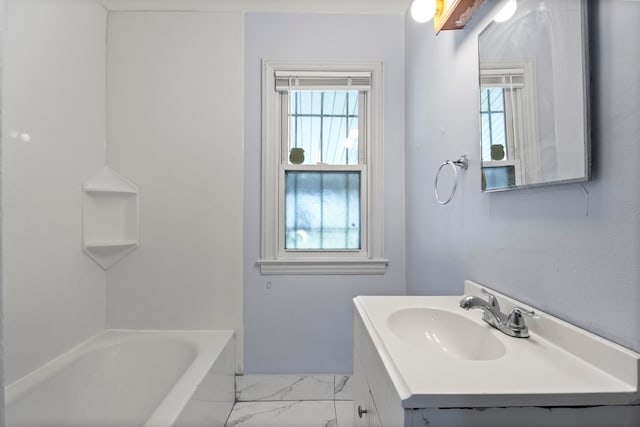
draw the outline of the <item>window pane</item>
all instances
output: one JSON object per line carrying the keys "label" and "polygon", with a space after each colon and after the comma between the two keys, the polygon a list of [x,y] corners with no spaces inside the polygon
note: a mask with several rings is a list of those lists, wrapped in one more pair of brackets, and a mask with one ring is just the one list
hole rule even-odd
{"label": "window pane", "polygon": [[490,105],[490,110],[496,112],[504,112],[504,92],[502,88],[493,88],[489,89]]}
{"label": "window pane", "polygon": [[285,206],[285,248],[290,250],[295,249],[310,250],[326,249],[330,250],[343,249],[361,249],[360,228],[360,172],[309,172],[287,171],[286,175]]}
{"label": "window pane", "polygon": [[300,148],[304,150],[304,160],[300,157],[290,157],[291,163],[313,164],[322,163],[339,165],[358,164],[358,100],[359,92],[351,90],[326,90],[322,91],[312,90],[290,91],[289,102],[289,149]]}
{"label": "window pane", "polygon": [[[481,90],[480,104],[482,161],[491,161],[491,145],[502,145],[506,154],[507,147],[504,105],[504,90],[501,88],[486,88]],[[504,159],[509,158],[505,154]]]}
{"label": "window pane", "polygon": [[487,113],[481,113],[481,137],[482,157],[482,161],[491,161],[491,138],[489,114]]}
{"label": "window pane", "polygon": [[492,113],[491,116],[491,125],[492,145],[496,144],[500,144],[504,146],[506,142],[505,125],[505,120],[504,113]]}

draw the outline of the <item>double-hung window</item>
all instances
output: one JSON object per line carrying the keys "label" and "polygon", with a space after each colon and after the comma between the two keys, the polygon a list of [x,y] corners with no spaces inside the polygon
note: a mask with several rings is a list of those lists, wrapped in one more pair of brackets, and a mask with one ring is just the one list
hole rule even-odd
{"label": "double-hung window", "polygon": [[496,63],[482,63],[480,69],[480,106],[483,188],[489,190],[505,188],[538,182],[539,159],[539,145],[537,133],[537,116],[536,112],[534,64],[531,60],[524,58]]}
{"label": "double-hung window", "polygon": [[259,262],[262,274],[383,274],[387,263],[383,256],[383,220],[381,119],[381,67],[379,63],[297,63],[265,60],[263,68],[262,252]]}

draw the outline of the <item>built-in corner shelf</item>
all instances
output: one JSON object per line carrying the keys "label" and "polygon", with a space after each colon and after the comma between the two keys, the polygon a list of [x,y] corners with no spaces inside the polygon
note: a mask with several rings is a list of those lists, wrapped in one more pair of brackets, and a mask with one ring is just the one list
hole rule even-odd
{"label": "built-in corner shelf", "polygon": [[106,166],[101,171],[83,184],[83,251],[105,270],[138,247],[138,187]]}

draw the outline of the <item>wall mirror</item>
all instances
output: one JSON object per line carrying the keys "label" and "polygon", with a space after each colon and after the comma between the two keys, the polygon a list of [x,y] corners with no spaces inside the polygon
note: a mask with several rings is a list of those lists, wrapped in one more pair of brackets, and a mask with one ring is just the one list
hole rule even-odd
{"label": "wall mirror", "polygon": [[480,120],[481,124],[482,191],[495,191],[560,183],[585,181],[589,179],[590,163],[587,35],[587,6],[585,0],[508,0],[505,7],[515,7],[515,13],[506,20],[495,19],[479,35]]}

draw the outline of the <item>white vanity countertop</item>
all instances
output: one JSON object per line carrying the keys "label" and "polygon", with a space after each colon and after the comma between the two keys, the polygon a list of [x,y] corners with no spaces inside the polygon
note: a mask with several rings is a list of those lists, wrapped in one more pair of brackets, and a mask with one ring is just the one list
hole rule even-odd
{"label": "white vanity countertop", "polygon": [[[404,408],[447,407],[578,406],[640,404],[638,388],[640,365],[640,355],[535,309],[535,317],[525,319],[530,331],[530,338],[512,338],[482,321],[482,311],[477,309],[466,311],[458,306],[463,295],[455,296],[362,296],[355,298],[354,303],[394,386]],[[393,330],[389,321],[390,316],[405,308],[428,308],[445,311],[466,317],[491,334],[504,345],[504,355],[488,360],[464,360],[440,351],[425,351],[425,347],[400,337]],[[503,312],[507,313],[516,305],[526,308],[531,308],[491,290],[497,297]],[[468,280],[465,284],[465,295],[482,296],[479,285]]]}

